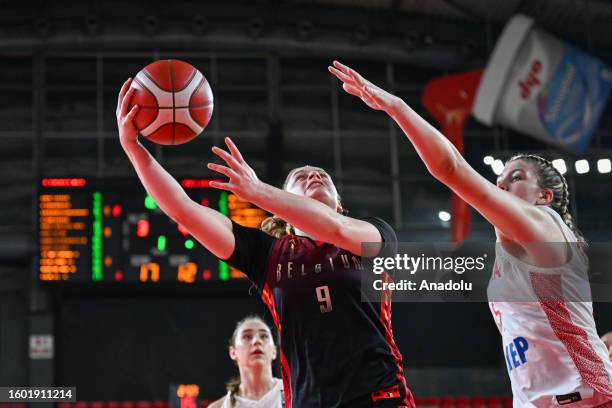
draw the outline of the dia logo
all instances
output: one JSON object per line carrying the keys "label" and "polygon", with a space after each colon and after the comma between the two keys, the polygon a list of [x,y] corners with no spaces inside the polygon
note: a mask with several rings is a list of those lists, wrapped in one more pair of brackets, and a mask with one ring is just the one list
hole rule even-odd
{"label": "dia logo", "polygon": [[530,70],[526,79],[519,81],[520,92],[522,99],[528,99],[530,96],[532,87],[540,85],[540,80],[538,76],[542,69],[542,64],[539,59],[535,59],[531,65]]}

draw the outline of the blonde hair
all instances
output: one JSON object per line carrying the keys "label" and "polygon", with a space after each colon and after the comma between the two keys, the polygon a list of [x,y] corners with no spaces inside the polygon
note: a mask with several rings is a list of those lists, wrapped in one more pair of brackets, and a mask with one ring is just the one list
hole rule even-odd
{"label": "blonde hair", "polygon": [[548,189],[553,192],[553,199],[550,205],[561,217],[564,222],[572,231],[580,243],[585,241],[583,236],[575,224],[572,216],[569,210],[569,190],[567,182],[564,176],[553,166],[552,162],[538,155],[530,154],[517,154],[509,159],[506,163],[518,160],[521,160],[532,164],[536,169],[538,180],[538,184],[540,188]]}
{"label": "blonde hair", "polygon": [[[260,229],[273,237],[279,239],[287,235],[291,235],[295,234],[295,228],[286,221],[274,215],[267,218],[262,221]],[[282,190],[286,190],[290,178],[295,172],[304,167],[298,167],[291,170],[287,176],[282,186]],[[338,202],[340,213],[345,215],[349,212],[342,207],[340,196],[338,194]]]}

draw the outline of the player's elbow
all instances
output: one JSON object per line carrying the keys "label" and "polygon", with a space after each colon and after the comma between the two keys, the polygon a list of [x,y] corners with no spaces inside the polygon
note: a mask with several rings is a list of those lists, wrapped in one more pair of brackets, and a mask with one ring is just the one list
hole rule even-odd
{"label": "player's elbow", "polygon": [[189,199],[178,202],[174,205],[170,206],[167,211],[165,211],[168,216],[178,224],[185,226],[190,225],[191,219],[196,212],[192,204],[196,204]]}
{"label": "player's elbow", "polygon": [[450,155],[441,159],[439,162],[432,166],[428,167],[429,170],[433,177],[445,184],[451,180],[455,177],[458,168],[460,164],[458,159],[454,155]]}

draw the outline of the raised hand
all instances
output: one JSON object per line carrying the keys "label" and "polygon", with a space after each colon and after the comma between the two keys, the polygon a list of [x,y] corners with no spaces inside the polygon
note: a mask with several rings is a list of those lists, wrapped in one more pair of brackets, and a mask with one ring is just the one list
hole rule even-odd
{"label": "raised hand", "polygon": [[134,105],[128,112],[128,109],[133,95],[136,89],[130,87],[132,80],[130,77],[123,85],[120,91],[116,110],[116,114],[120,138],[121,143],[123,144],[127,142],[132,142],[137,141],[138,131],[133,122],[135,116],[139,109],[138,105]]}
{"label": "raised hand", "polygon": [[343,89],[350,94],[358,97],[364,101],[371,108],[384,111],[390,114],[400,105],[401,99],[366,80],[359,73],[337,61],[333,61],[333,66],[329,66],[327,69],[341,81],[343,82]]}
{"label": "raised hand", "polygon": [[228,152],[215,146],[211,149],[215,154],[225,161],[227,166],[212,163],[208,163],[207,167],[212,170],[224,175],[230,179],[226,182],[211,181],[210,186],[216,188],[233,192],[240,197],[248,201],[252,201],[256,194],[261,183],[253,169],[246,163],[237,147],[229,137],[225,137],[225,143],[229,150]]}

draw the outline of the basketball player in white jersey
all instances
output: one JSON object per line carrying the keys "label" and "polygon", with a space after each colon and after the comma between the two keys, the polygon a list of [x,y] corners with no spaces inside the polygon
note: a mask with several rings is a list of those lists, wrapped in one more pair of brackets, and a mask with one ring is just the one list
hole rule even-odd
{"label": "basketball player in white jersey", "polygon": [[583,239],[573,222],[568,210],[569,196],[566,180],[549,161],[534,155],[519,155],[509,159],[495,186],[476,172],[443,135],[415,112],[402,100],[367,81],[352,69],[335,61],[329,71],[342,81],[345,91],[360,98],[371,108],[384,111],[398,123],[433,176],[445,184],[480,213],[494,226],[497,238],[495,266],[488,290],[491,311],[502,336],[504,352],[513,392],[514,407],[612,407],[612,367],[606,346],[598,336],[593,318],[587,272],[588,264],[579,244]]}
{"label": "basketball player in white jersey", "polygon": [[212,403],[208,408],[283,408],[283,382],[279,379],[272,376],[271,362],[276,359],[277,353],[272,334],[267,324],[260,318],[256,316],[249,316],[238,322],[229,343],[229,356],[234,361],[238,368],[240,376],[227,383],[227,395]]}

